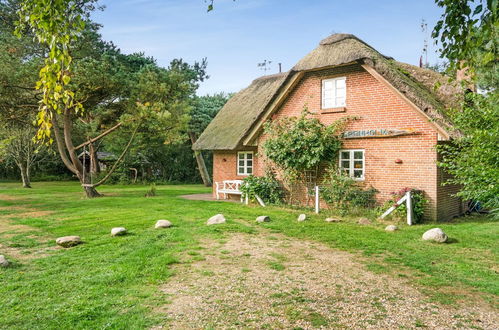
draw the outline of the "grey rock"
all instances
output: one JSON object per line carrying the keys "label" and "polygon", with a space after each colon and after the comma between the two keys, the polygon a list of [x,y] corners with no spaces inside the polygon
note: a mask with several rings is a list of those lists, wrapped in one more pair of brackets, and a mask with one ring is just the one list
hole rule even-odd
{"label": "grey rock", "polygon": [[5,255],[0,255],[0,267],[8,267],[10,263],[9,262],[4,256]]}
{"label": "grey rock", "polygon": [[156,229],[161,228],[168,228],[172,226],[172,223],[170,221],[166,220],[158,220],[155,225],[155,226]]}
{"label": "grey rock", "polygon": [[364,225],[368,225],[372,224],[372,221],[370,219],[363,217],[364,218],[360,218],[358,221],[358,224]]}
{"label": "grey rock", "polygon": [[81,238],[78,236],[63,236],[65,237],[60,237],[56,239],[56,244],[65,248],[67,248],[75,246],[82,243]]}
{"label": "grey rock", "polygon": [[297,221],[301,222],[306,220],[307,218],[306,214],[300,214],[297,219]]}
{"label": "grey rock", "polygon": [[448,237],[443,231],[442,229],[438,228],[434,228],[427,231],[423,234],[422,239],[426,241],[433,241],[439,243],[443,243],[447,241]]}
{"label": "grey rock", "polygon": [[388,225],[385,229],[385,231],[392,232],[393,232],[399,229],[396,225]]}
{"label": "grey rock", "polygon": [[127,232],[126,228],[122,227],[114,227],[116,228],[112,228],[111,232],[111,236],[122,236],[126,234]]}
{"label": "grey rock", "polygon": [[221,224],[226,222],[226,221],[225,217],[221,214],[216,214],[218,215],[212,216],[212,217],[208,219],[207,224],[208,225]]}
{"label": "grey rock", "polygon": [[325,222],[341,222],[341,219],[328,217],[328,218],[325,219]]}
{"label": "grey rock", "polygon": [[256,222],[260,223],[265,222],[270,222],[270,217],[268,216],[260,216],[256,218]]}

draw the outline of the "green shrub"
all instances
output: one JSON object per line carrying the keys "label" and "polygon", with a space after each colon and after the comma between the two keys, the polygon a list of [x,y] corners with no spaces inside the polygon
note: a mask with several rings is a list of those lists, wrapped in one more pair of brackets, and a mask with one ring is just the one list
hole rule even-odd
{"label": "green shrub", "polygon": [[341,213],[345,214],[351,209],[355,207],[369,208],[374,206],[376,202],[375,196],[378,191],[374,188],[362,189],[355,180],[344,174],[339,172],[337,168],[331,167],[326,174],[321,191],[321,196],[324,200],[331,208],[338,209]]}
{"label": "green shrub", "polygon": [[156,187],[155,183],[152,183],[149,190],[146,192],[145,197],[152,197],[156,196]]}
{"label": "green shrub", "polygon": [[255,200],[255,195],[258,195],[265,203],[272,204],[282,204],[284,197],[284,193],[283,189],[281,185],[273,173],[267,173],[265,176],[261,177],[251,175],[247,177],[243,180],[244,182],[241,186],[240,190],[243,192],[243,197],[249,196],[248,199]]}

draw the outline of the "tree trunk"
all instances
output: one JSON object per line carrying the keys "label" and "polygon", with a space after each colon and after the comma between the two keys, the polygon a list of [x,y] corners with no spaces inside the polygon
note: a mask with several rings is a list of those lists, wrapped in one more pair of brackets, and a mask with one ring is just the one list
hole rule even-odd
{"label": "tree trunk", "polygon": [[84,177],[79,181],[81,181],[87,198],[89,198],[102,197],[102,195],[96,190],[97,189],[89,184],[91,184],[91,180],[90,173],[86,172]]}
{"label": "tree trunk", "polygon": [[[206,187],[211,187],[212,183],[205,164],[201,151],[199,151],[195,150],[194,152],[198,167],[201,177],[203,182]],[[197,138],[195,133],[193,132],[188,132],[192,145],[196,142]]]}
{"label": "tree trunk", "polygon": [[29,173],[29,171],[26,166],[22,163],[21,163],[17,165],[20,169],[23,186],[23,188],[31,188]]}
{"label": "tree trunk", "polygon": [[89,145],[90,165],[90,173],[95,174],[99,173],[100,172],[100,168],[96,150],[93,143],[90,143]]}

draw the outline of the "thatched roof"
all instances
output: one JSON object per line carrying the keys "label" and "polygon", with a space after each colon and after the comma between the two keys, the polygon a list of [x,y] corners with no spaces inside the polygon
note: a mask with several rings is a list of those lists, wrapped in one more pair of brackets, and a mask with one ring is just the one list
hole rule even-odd
{"label": "thatched roof", "polygon": [[240,142],[258,118],[284,81],[289,73],[282,73],[280,74],[264,76],[253,81],[251,85],[234,95],[229,100],[200,136],[192,148],[195,150],[234,150],[240,146]]}
{"label": "thatched roof", "polygon": [[[433,71],[398,62],[389,57],[383,55],[361,40],[350,34],[335,34],[319,42],[319,46],[299,61],[288,73],[263,77],[255,80],[251,85],[234,96],[223,108],[194,145],[194,149],[227,150],[233,150],[241,146],[243,140],[248,134],[250,130],[254,132],[253,126],[262,124],[263,113],[273,110],[268,108],[271,102],[278,93],[284,92],[283,86],[296,75],[303,72],[312,71],[348,64],[362,64],[372,68],[410,101],[426,114],[431,121],[451,137],[453,133],[451,123],[446,117],[443,110],[448,107],[455,106],[461,93],[457,85],[450,85],[445,77]],[[440,82],[440,87],[435,88],[435,82]]]}

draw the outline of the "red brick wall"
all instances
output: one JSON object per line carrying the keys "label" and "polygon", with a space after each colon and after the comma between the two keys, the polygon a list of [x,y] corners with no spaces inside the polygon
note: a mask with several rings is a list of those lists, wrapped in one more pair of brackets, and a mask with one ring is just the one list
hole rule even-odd
{"label": "red brick wall", "polygon": [[[231,151],[214,151],[213,154],[213,196],[216,197],[216,187],[215,182],[221,182],[224,180],[243,180],[246,176],[237,175],[237,152]],[[254,151],[254,159],[253,161],[255,169],[255,165],[258,161],[258,157],[256,155],[256,148],[251,149],[245,149],[239,151]],[[230,196],[236,198],[240,198],[237,196]],[[254,174],[259,175],[259,172]]]}
{"label": "red brick wall", "polygon": [[[415,129],[419,134],[396,137],[352,139],[346,139],[343,145],[344,149],[365,149],[365,179],[362,183],[366,186],[372,186],[379,190],[378,197],[381,202],[391,197],[390,193],[408,187],[424,190],[430,202],[427,217],[433,219],[437,216],[436,208],[437,200],[437,178],[436,155],[437,132],[430,123],[394,92],[367,72],[361,66],[355,65],[307,74],[291,93],[287,99],[273,117],[278,118],[285,116],[298,116],[305,106],[325,124],[330,124],[344,116],[355,116],[360,118],[347,124],[347,130],[373,129],[380,128]],[[346,76],[347,92],[346,108],[344,112],[328,113],[322,113],[321,106],[321,79]],[[402,160],[402,164],[395,164],[396,159]]]}
{"label": "red brick wall", "polygon": [[[325,124],[330,124],[344,116],[355,116],[360,119],[348,123],[347,130],[375,129],[414,129],[418,134],[397,137],[345,139],[343,147],[347,149],[365,149],[365,180],[361,183],[366,186],[372,186],[379,190],[378,198],[381,202],[391,198],[390,193],[408,187],[423,190],[430,203],[426,215],[428,219],[447,219],[451,210],[457,214],[460,210],[454,211],[456,205],[448,196],[449,188],[436,187],[442,182],[436,165],[437,157],[436,147],[437,141],[437,131],[428,119],[411,107],[405,100],[358,65],[353,65],[333,69],[307,73],[290,94],[274,115],[273,119],[289,116],[299,116],[305,106]],[[346,107],[343,112],[324,113],[321,109],[321,79],[346,76],[347,94]],[[243,179],[236,174],[237,152],[214,152],[214,182],[229,179]],[[263,175],[266,161],[263,157],[262,143],[265,138],[262,134],[258,142],[258,153],[260,157],[255,158],[254,174]],[[400,165],[395,160],[403,160]],[[437,211],[437,203],[442,205]]]}

